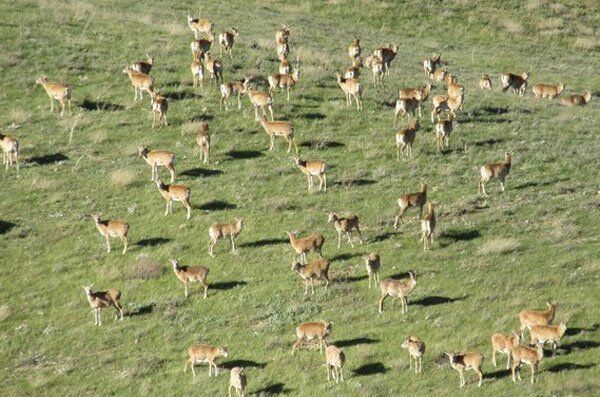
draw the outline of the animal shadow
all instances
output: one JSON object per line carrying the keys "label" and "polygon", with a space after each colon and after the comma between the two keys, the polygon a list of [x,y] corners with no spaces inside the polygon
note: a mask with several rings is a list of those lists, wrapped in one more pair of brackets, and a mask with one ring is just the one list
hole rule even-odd
{"label": "animal shadow", "polygon": [[565,371],[568,371],[582,369],[587,369],[595,367],[596,365],[595,363],[587,364],[565,363],[560,363],[562,364],[557,364],[547,369],[547,371],[554,373]]}
{"label": "animal shadow", "polygon": [[169,100],[174,101],[188,99],[192,99],[201,98],[202,96],[198,94],[186,92],[172,92],[170,93],[160,94]]}
{"label": "animal shadow", "polygon": [[481,237],[481,235],[479,231],[475,229],[469,229],[465,230],[449,230],[441,233],[439,237],[441,238],[448,239],[454,241],[469,241]]}
{"label": "animal shadow", "polygon": [[345,147],[345,144],[336,141],[320,140],[315,140],[305,141],[299,144],[300,147],[308,147],[314,149],[332,148],[336,148]]}
{"label": "animal shadow", "polygon": [[255,396],[266,396],[286,394],[290,394],[294,389],[287,388],[284,383],[272,383],[265,387],[254,392]]}
{"label": "animal shadow", "polygon": [[357,337],[359,338],[350,339],[335,341],[333,344],[338,347],[348,347],[367,344],[373,344],[378,343],[381,341],[380,340],[367,337]]}
{"label": "animal shadow", "polygon": [[136,242],[137,247],[138,246],[145,247],[153,247],[161,245],[169,242],[173,240],[170,238],[157,237],[153,238],[143,239]]}
{"label": "animal shadow", "polygon": [[456,298],[452,298],[440,296],[430,296],[411,302],[411,304],[422,306],[434,306],[436,305],[452,303],[466,299],[469,295],[464,296]]}
{"label": "animal shadow", "polygon": [[217,200],[213,200],[213,201],[208,202],[197,207],[195,208],[203,210],[210,211],[228,210],[237,208],[238,207],[234,204],[229,203],[224,201]]}
{"label": "animal shadow", "polygon": [[33,157],[29,159],[29,162],[35,163],[39,165],[46,165],[58,162],[66,161],[70,158],[66,156],[61,153],[53,153],[55,154],[51,154],[42,156]]}
{"label": "animal shadow", "polygon": [[600,342],[584,340],[582,341],[576,341],[566,344],[560,346],[560,349],[566,353],[564,354],[568,354],[575,350],[575,351],[580,350],[585,350],[597,348],[600,346]]}
{"label": "animal shadow", "polygon": [[129,317],[140,316],[150,314],[153,312],[155,306],[154,302],[149,304],[145,305],[139,307],[132,311],[128,312],[127,316]]}
{"label": "animal shadow", "polygon": [[220,366],[227,369],[231,369],[235,367],[250,368],[262,368],[266,367],[267,363],[259,363],[255,361],[242,359],[238,359],[234,360],[228,361],[222,363]]}
{"label": "animal shadow", "polygon": [[219,170],[206,169],[202,168],[193,168],[184,171],[179,174],[180,175],[184,176],[197,177],[207,177],[217,175],[219,175],[223,173],[223,171]]}
{"label": "animal shadow", "polygon": [[570,327],[565,331],[565,335],[569,336],[573,336],[578,335],[584,333],[592,332],[596,332],[600,328],[600,324],[593,324],[590,328]]}
{"label": "animal shadow", "polygon": [[363,365],[353,370],[352,371],[355,376],[367,376],[386,373],[388,370],[384,365],[384,364],[380,362],[372,363]]}
{"label": "animal shadow", "polygon": [[511,373],[511,371],[506,369],[502,369],[492,372],[484,373],[484,374],[483,378],[488,379],[494,379],[496,380],[508,377]]}
{"label": "animal shadow", "polygon": [[360,253],[344,253],[332,257],[330,260],[331,262],[336,261],[347,260],[363,255]]}
{"label": "animal shadow", "polygon": [[16,224],[11,222],[5,221],[0,220],[0,235],[3,234],[5,234],[18,225]]}
{"label": "animal shadow", "polygon": [[279,238],[276,238],[272,239],[263,239],[252,242],[240,244],[239,247],[248,247],[252,248],[268,246],[273,245],[283,244],[289,242],[289,240],[287,239],[282,238],[278,239]]}
{"label": "animal shadow", "polygon": [[259,151],[247,150],[237,151],[239,150],[231,150],[225,154],[231,158],[229,159],[251,159],[261,157],[265,156],[264,155],[263,153]]}
{"label": "animal shadow", "polygon": [[247,282],[243,281],[228,281],[226,282],[221,282],[213,283],[209,284],[209,289],[218,290],[229,290],[235,288],[239,286],[243,286],[247,284]]}
{"label": "animal shadow", "polygon": [[120,111],[126,108],[122,105],[101,101],[92,101],[85,99],[79,106],[84,109],[90,111]]}
{"label": "animal shadow", "polygon": [[327,116],[324,114],[323,113],[311,112],[312,113],[308,113],[300,115],[299,117],[310,120],[321,120],[326,118]]}

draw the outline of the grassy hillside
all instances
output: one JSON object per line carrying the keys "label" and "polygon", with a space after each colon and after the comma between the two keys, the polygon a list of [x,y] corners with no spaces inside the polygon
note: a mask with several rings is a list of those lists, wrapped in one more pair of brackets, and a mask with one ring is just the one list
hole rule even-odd
{"label": "grassy hillside", "polygon": [[[459,374],[448,366],[443,351],[478,350],[485,354],[484,385],[478,390],[470,370],[464,395],[527,395],[590,396],[599,394],[599,181],[596,163],[599,151],[600,21],[596,1],[521,2],[409,1],[402,5],[382,1],[274,2],[201,2],[201,14],[215,20],[217,32],[235,25],[240,30],[232,62],[225,58],[225,80],[239,80],[245,73],[262,78],[276,71],[274,33],[281,23],[292,24],[291,59],[301,61],[301,80],[287,103],[283,92],[275,95],[275,118],[293,121],[302,157],[324,159],[330,166],[328,192],[307,194],[305,178],[293,165],[281,139],[273,152],[245,97],[243,110],[219,111],[219,90],[207,83],[203,92],[191,87],[188,13],[199,14],[197,1],[19,1],[0,4],[0,104],[0,133],[17,135],[21,144],[21,170],[0,171],[0,389],[3,396],[42,395],[223,395],[228,384],[228,367],[246,366],[250,395],[332,396],[456,395]],[[428,116],[423,119],[410,159],[395,160],[392,104],[399,88],[423,85],[421,60],[440,52],[466,89],[465,112],[459,115],[448,152],[438,154]],[[522,368],[523,382],[513,384],[507,371],[492,367],[490,337],[493,333],[517,330],[519,310],[543,307],[549,299],[559,303],[556,321],[565,320],[569,328],[556,357],[545,357],[536,385],[528,384],[529,368]],[[348,65],[346,49],[354,35],[361,35],[365,54],[383,44],[397,42],[401,49],[384,87],[375,87],[364,70],[364,112],[348,109],[333,75]],[[332,286],[306,298],[299,278],[290,268],[293,256],[285,231],[325,234],[324,255],[332,260]],[[178,202],[172,215],[164,217],[164,201],[150,181],[150,167],[136,155],[139,144],[176,152],[178,181],[191,187],[194,210],[190,222]],[[327,383],[323,356],[313,350],[290,355],[297,323],[321,319],[335,321],[330,341],[344,347],[347,359],[344,384]],[[415,268],[420,276],[406,315],[388,299],[384,315],[377,314],[378,290],[368,289],[362,254],[375,251],[382,256],[382,277],[397,276]],[[142,59],[147,51],[157,58],[152,74],[170,102],[169,127],[152,130],[149,99],[134,104],[130,83],[121,71],[127,63]],[[426,180],[438,214],[437,238],[430,253],[423,252],[414,208],[407,213],[410,219],[396,232],[392,227],[398,195],[417,190],[419,179]],[[529,90],[524,98],[501,92],[499,73],[530,71],[530,83],[565,81],[567,94],[591,90],[595,96],[586,108],[565,108],[557,101],[535,100]],[[228,346],[231,356],[221,361],[222,374],[209,380],[206,367],[198,367],[198,378],[182,371],[188,346],[199,341]],[[113,309],[103,311],[103,327],[95,327],[82,286],[93,282],[96,289],[120,288],[127,315],[123,322],[112,322]],[[327,224],[326,211],[354,211],[360,218],[366,244],[336,250],[334,226]],[[130,222],[131,250],[124,256],[117,240],[108,254],[90,216],[94,212]],[[169,258],[210,267],[208,299],[204,300],[196,283],[188,300],[169,265]],[[73,85],[73,114],[60,118],[50,113],[48,97],[34,80],[42,74]],[[488,202],[477,195],[478,167],[486,161],[500,162],[508,149],[516,153],[504,195],[495,181],[488,183]],[[228,222],[238,215],[247,219],[234,256],[225,241],[219,242],[216,259],[208,256],[208,227],[215,222]],[[408,370],[408,355],[399,345],[408,334],[418,335],[428,344],[421,375]],[[195,130],[202,119],[211,125],[214,164],[201,165],[195,145]],[[492,73],[494,89],[483,94],[476,86],[482,72]],[[439,83],[433,94],[444,92]]]}

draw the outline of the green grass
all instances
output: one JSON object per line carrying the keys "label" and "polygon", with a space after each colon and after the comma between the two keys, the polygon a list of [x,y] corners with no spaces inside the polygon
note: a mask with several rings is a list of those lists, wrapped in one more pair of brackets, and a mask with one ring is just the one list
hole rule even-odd
{"label": "green grass", "polygon": [[[19,136],[23,168],[0,173],[0,264],[0,388],[3,396],[42,395],[224,395],[229,373],[208,380],[205,366],[196,379],[182,371],[188,345],[200,341],[229,346],[230,356],[221,363],[247,359],[250,395],[336,396],[457,395],[458,377],[442,356],[444,351],[479,350],[486,355],[484,385],[477,390],[472,372],[467,373],[466,395],[531,395],[590,396],[599,394],[599,273],[598,178],[600,57],[597,50],[599,17],[595,1],[530,2],[411,1],[403,5],[383,1],[276,2],[202,2],[202,16],[215,19],[218,31],[235,25],[240,31],[232,62],[225,59],[225,80],[239,79],[244,73],[263,77],[276,71],[274,31],[281,23],[292,24],[292,61],[300,57],[302,76],[288,103],[283,92],[275,95],[275,118],[294,121],[303,157],[325,159],[331,166],[328,192],[307,194],[305,178],[293,166],[282,140],[268,153],[268,137],[254,121],[247,97],[242,111],[219,112],[218,90],[206,83],[205,92],[192,92],[187,13],[198,14],[198,3],[157,1],[148,4],[120,1],[22,1],[0,4],[1,131]],[[437,51],[449,62],[448,68],[466,88],[465,113],[459,115],[448,153],[437,153],[431,123],[424,118],[411,158],[396,164],[390,103],[400,88],[424,83],[419,61]],[[548,299],[559,302],[557,321],[564,319],[570,329],[557,356],[544,359],[537,384],[530,386],[525,379],[517,385],[491,364],[490,334],[518,328],[517,311],[543,306]],[[374,88],[369,75],[364,74],[364,112],[348,109],[332,74],[347,66],[346,49],[353,35],[361,35],[365,54],[384,43],[400,43],[400,51],[384,88]],[[325,255],[332,260],[332,287],[305,298],[299,278],[289,270],[293,255],[284,232],[296,229],[303,233],[320,232],[326,236]],[[150,180],[150,168],[136,155],[139,144],[176,152],[178,181],[191,187],[194,212],[189,222],[178,204],[173,215],[163,217],[164,202]],[[323,357],[313,350],[290,355],[296,324],[317,319],[334,320],[331,342],[346,341],[346,383],[327,383]],[[368,289],[361,254],[373,251],[382,255],[382,278],[416,269],[421,275],[406,316],[387,300],[384,316],[376,313],[378,291]],[[170,127],[152,130],[148,99],[134,104],[131,86],[121,71],[125,64],[142,58],[148,50],[157,58],[153,74],[160,89],[170,97]],[[428,181],[430,198],[438,204],[438,236],[431,252],[424,253],[419,242],[419,224],[412,219],[395,232],[391,227],[398,195],[417,190],[420,178]],[[556,101],[538,101],[500,92],[500,72],[529,70],[531,83],[566,81],[566,94],[590,89],[596,96],[586,108],[565,109]],[[119,288],[128,314],[123,322],[112,322],[112,309],[103,312],[103,326],[96,328],[81,286],[92,282],[97,289]],[[505,195],[491,181],[487,206],[477,195],[478,167],[485,161],[501,161],[506,150],[516,151]],[[366,245],[336,250],[334,227],[326,223],[326,211],[353,211],[360,217]],[[89,214],[95,211],[130,222],[131,250],[123,257],[117,240],[108,254]],[[50,113],[47,95],[33,81],[42,74],[73,85],[74,113],[61,119]],[[167,259],[210,267],[209,299],[202,301],[198,284],[187,301]],[[236,256],[229,253],[227,241],[220,242],[214,259],[207,254],[209,224],[230,221],[237,215],[247,219]],[[191,123],[206,119],[212,132],[214,165],[200,165]],[[427,343],[423,375],[412,374],[401,341],[412,333]],[[494,90],[484,94],[475,87],[482,72],[493,74]],[[97,102],[116,105],[93,111]]]}

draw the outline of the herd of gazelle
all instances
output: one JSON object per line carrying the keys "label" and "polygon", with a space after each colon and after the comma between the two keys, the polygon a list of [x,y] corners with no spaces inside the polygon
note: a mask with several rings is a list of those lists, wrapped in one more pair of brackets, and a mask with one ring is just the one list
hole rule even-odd
{"label": "herd of gazelle", "polygon": [[[214,39],[214,22],[189,16],[187,23],[196,36],[191,46],[194,59],[191,68],[195,87],[203,84],[205,68],[217,85],[220,79],[221,106],[228,110],[228,100],[232,95],[237,96],[239,110],[242,96],[247,94],[255,111],[255,120],[260,122],[270,139],[269,151],[274,149],[274,136],[283,137],[288,144],[288,154],[293,146],[298,154],[293,125],[288,122],[274,120],[272,91],[276,89],[285,89],[290,100],[290,90],[299,80],[299,69],[292,67],[288,59],[290,27],[284,26],[276,32],[277,55],[280,61],[279,72],[268,77],[269,92],[251,90],[251,77],[244,77],[238,82],[222,82],[223,62],[212,57],[209,51]],[[551,342],[554,351],[566,331],[565,322],[552,326],[557,305],[549,303],[547,310],[526,310],[519,313],[520,330],[511,334],[496,333],[492,335],[492,362],[496,366],[496,353],[507,355],[507,369],[511,368],[513,381],[520,380],[519,367],[523,364],[531,366],[531,383],[535,381],[535,372],[543,357],[543,346]],[[433,96],[432,123],[436,115],[435,132],[439,150],[446,149],[456,113],[461,110],[464,98],[464,86],[457,83],[456,77],[441,68],[445,64],[439,55],[423,62],[423,69],[427,79],[446,82],[447,94]],[[356,38],[347,49],[352,64],[343,75],[336,74],[338,84],[346,96],[347,107],[355,100],[358,110],[363,109],[362,98],[363,86],[358,80],[361,67],[367,67],[373,74],[374,83],[383,85],[383,78],[389,75],[391,63],[398,53],[398,45],[378,48],[363,61],[361,57],[360,39]],[[297,256],[292,268],[305,282],[305,294],[314,293],[314,281],[324,281],[328,287],[330,261],[323,257],[324,236],[317,233],[301,238],[294,232],[289,232],[290,243]],[[172,212],[173,201],[180,201],[187,208],[187,219],[191,217],[190,188],[175,184],[174,153],[166,151],[150,150],[140,145],[139,154],[152,168],[152,180],[167,203],[165,215]],[[394,127],[398,121],[398,116],[409,117],[409,125],[396,134],[397,160],[403,155],[412,156],[412,147],[419,125],[416,114],[422,118],[421,105],[430,96],[431,84],[427,83],[421,88],[400,89],[394,112]],[[332,322],[320,321],[300,324],[296,329],[297,339],[292,348],[292,353],[310,341],[317,341],[321,352],[325,348],[328,380],[343,381],[342,369],[346,360],[344,352],[334,345],[328,345],[326,339],[332,332]],[[130,65],[123,70],[134,88],[134,100],[143,99],[144,91],[150,95],[154,127],[157,123],[167,125],[168,101],[154,86],[155,82],[150,74],[155,59],[147,54],[147,59]],[[368,286],[379,283],[381,293],[378,304],[379,313],[383,313],[383,303],[388,296],[401,299],[403,314],[408,311],[408,297],[417,285],[417,272],[410,271],[407,278],[400,280],[389,278],[380,281],[381,258],[377,253],[363,255],[368,276]],[[409,207],[419,207],[424,250],[428,250],[433,238],[436,223],[434,204],[427,200],[427,185],[422,181],[419,192],[404,194],[398,200],[399,212],[394,222],[395,229]],[[217,358],[228,356],[228,348],[199,344],[189,347],[185,370],[190,366],[195,377],[194,365],[207,362],[210,376],[218,376]],[[114,305],[117,311],[116,319],[123,319],[120,290],[94,291],[90,285],[83,287],[93,312],[95,325],[101,325],[100,310]],[[207,298],[209,268],[202,266],[183,266],[173,258],[171,262],[176,277],[183,283],[185,297],[189,296],[188,283],[200,282],[204,290],[203,298]],[[447,353],[451,367],[460,373],[460,388],[465,385],[464,372],[470,369],[476,372],[481,387],[483,354],[477,352]],[[94,221],[110,252],[110,238],[119,238],[123,244],[123,254],[127,253],[129,224],[120,220],[102,220],[99,214],[92,214]],[[480,169],[479,192],[486,196],[485,185],[490,179],[498,179],[503,192],[505,179],[511,170],[512,152],[500,163],[485,163]],[[50,98],[52,112],[55,100],[60,102],[62,116],[67,108],[71,111],[72,88],[68,85],[50,81],[44,75],[35,81],[43,87]],[[214,256],[214,248],[221,238],[230,237],[232,252],[235,252],[235,238],[242,232],[243,218],[237,218],[231,223],[210,225],[209,255]],[[313,189],[313,176],[319,180],[319,190],[326,190],[328,165],[322,160],[306,160],[296,157],[293,162],[307,177],[309,190]],[[363,244],[357,216],[353,214],[341,217],[334,213],[327,214],[338,235],[338,249],[344,234],[353,248],[351,233],[355,230]],[[414,360],[415,372],[422,372],[422,361],[426,344],[416,336],[408,336],[400,346],[409,352],[410,369]],[[3,163],[7,169],[15,162],[18,170],[19,143],[14,136],[0,134],[0,142],[3,152]],[[528,73],[500,75],[503,92],[511,89],[522,97],[527,90]],[[233,389],[238,397],[244,395],[247,381],[243,367],[234,367],[230,373],[229,395]],[[536,84],[532,90],[536,98],[555,98],[562,95],[565,84]],[[235,39],[239,34],[235,27],[218,35],[221,57],[224,52],[232,59]],[[210,141],[208,125],[201,122],[197,137],[203,163],[209,163]],[[562,103],[568,106],[584,106],[593,96],[587,91],[580,95],[563,96]],[[169,171],[172,184],[166,185],[158,177],[158,169],[161,165]],[[492,90],[492,78],[484,73],[479,82],[479,89]],[[529,330],[533,348],[521,345],[525,328]],[[308,263],[307,256],[311,252],[318,253],[318,258]],[[426,204],[429,212],[423,217],[423,209]],[[272,120],[266,119],[268,110]]]}

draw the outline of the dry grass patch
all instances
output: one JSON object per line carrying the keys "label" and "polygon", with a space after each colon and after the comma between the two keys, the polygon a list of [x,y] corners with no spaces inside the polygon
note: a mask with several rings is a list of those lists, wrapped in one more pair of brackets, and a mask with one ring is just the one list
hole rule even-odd
{"label": "dry grass patch", "polygon": [[511,253],[517,251],[520,247],[520,243],[516,239],[504,238],[497,238],[492,240],[487,241],[478,249],[478,254],[482,255],[497,254],[501,255]]}
{"label": "dry grass patch", "polygon": [[509,33],[514,34],[522,33],[524,29],[521,23],[517,21],[510,19],[506,19],[501,22],[502,27]]}
{"label": "dry grass patch", "polygon": [[110,175],[110,179],[113,184],[121,188],[125,188],[131,185],[136,179],[136,173],[130,170],[124,169],[119,169],[114,171]]}
{"label": "dry grass patch", "polygon": [[538,23],[537,26],[539,30],[554,30],[560,28],[564,25],[564,20],[561,18],[547,18]]}
{"label": "dry grass patch", "polygon": [[10,315],[11,313],[9,308],[7,305],[4,305],[0,306],[0,323],[7,319]]}
{"label": "dry grass patch", "polygon": [[23,110],[21,109],[14,109],[10,111],[10,116],[14,124],[22,124],[30,120],[31,118],[31,113]]}
{"label": "dry grass patch", "polygon": [[574,40],[573,47],[581,49],[586,49],[588,50],[600,48],[600,42],[597,38],[587,37],[579,37]]}
{"label": "dry grass patch", "polygon": [[126,278],[132,280],[144,280],[155,279],[159,277],[163,272],[163,266],[146,256],[141,256],[129,269],[126,275]]}

